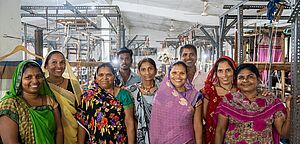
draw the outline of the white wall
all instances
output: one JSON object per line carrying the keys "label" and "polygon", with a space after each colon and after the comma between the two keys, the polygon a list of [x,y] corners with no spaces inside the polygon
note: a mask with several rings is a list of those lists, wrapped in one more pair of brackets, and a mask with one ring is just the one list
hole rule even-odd
{"label": "white wall", "polygon": [[[0,0],[0,17],[1,21],[0,32],[0,56],[2,56],[10,52],[19,44],[21,44],[21,40],[19,39],[3,37],[6,35],[18,38],[21,38],[21,26],[20,7],[20,0],[10,0],[8,1],[4,0]],[[23,60],[22,53],[19,52],[5,59],[6,60]]]}

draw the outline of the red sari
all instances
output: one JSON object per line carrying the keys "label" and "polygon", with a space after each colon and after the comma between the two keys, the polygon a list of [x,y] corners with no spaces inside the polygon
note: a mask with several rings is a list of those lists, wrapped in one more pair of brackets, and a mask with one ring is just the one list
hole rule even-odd
{"label": "red sari", "polygon": [[[224,56],[222,56],[217,60],[215,64],[210,71],[205,82],[205,85],[203,89],[202,88],[202,92],[204,96],[208,101],[207,111],[206,114],[205,133],[205,144],[214,144],[215,136],[216,123],[214,121],[214,114],[216,110],[217,107],[222,100],[222,97],[218,95],[214,85],[218,83],[218,79],[215,72],[216,67],[219,66],[216,64],[220,61],[226,60],[232,64],[234,68],[234,70],[236,69],[236,65],[234,61],[230,57]],[[232,84],[235,85],[235,82]]]}

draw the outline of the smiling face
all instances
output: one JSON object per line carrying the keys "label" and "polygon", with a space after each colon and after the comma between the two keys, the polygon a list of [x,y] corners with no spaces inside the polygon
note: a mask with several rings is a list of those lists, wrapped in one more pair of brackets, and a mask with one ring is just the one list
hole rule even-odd
{"label": "smiling face", "polygon": [[187,76],[186,69],[183,65],[179,64],[173,66],[170,72],[170,79],[171,83],[175,86],[176,89],[180,91],[184,90],[184,84],[185,84],[187,80]]}
{"label": "smiling face", "polygon": [[186,63],[185,64],[189,67],[195,66],[196,61],[197,59],[197,55],[196,53],[193,49],[189,48],[183,48],[182,51],[181,57],[180,55],[182,61]]}
{"label": "smiling face", "polygon": [[233,80],[234,71],[232,67],[231,67],[227,61],[223,61],[219,63],[217,69],[217,76],[218,80],[221,85],[227,85],[232,84]]}
{"label": "smiling face", "polygon": [[157,71],[155,67],[155,66],[148,62],[143,62],[140,67],[138,71],[138,72],[140,76],[143,81],[149,81],[154,80],[155,74],[156,76]]}
{"label": "smiling face", "polygon": [[66,64],[64,56],[60,53],[55,53],[51,55],[49,59],[45,64],[45,68],[49,71],[49,76],[51,77],[55,76],[53,77],[61,77],[65,70],[66,66]]}
{"label": "smiling face", "polygon": [[109,67],[104,66],[104,67],[99,68],[97,72],[96,79],[95,78],[96,83],[98,83],[101,88],[106,89],[112,88],[114,85],[115,76],[114,75],[112,71]]}
{"label": "smiling face", "polygon": [[259,81],[255,73],[254,73],[247,69],[243,69],[238,73],[237,78],[237,87],[243,92],[252,92],[256,91],[257,86]]}
{"label": "smiling face", "polygon": [[41,68],[35,67],[27,67],[22,76],[21,84],[22,86],[22,92],[24,93],[33,94],[37,94],[43,82],[43,75],[40,69]]}

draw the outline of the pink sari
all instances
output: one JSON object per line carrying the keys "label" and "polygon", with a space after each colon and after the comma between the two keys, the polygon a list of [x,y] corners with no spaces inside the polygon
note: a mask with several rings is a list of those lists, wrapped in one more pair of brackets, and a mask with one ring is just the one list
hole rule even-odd
{"label": "pink sari", "polygon": [[245,144],[249,143],[256,144],[272,143],[279,144],[279,136],[277,131],[273,124],[275,119],[279,117],[285,117],[286,113],[286,110],[280,99],[273,97],[275,96],[262,97],[264,96],[258,97],[255,101],[251,101],[240,92],[232,93],[226,95],[223,100],[217,108],[215,116],[216,122],[218,114],[221,114],[228,117],[229,119],[227,130],[225,134],[224,143],[230,143]]}
{"label": "pink sari", "polygon": [[[261,35],[262,39],[259,43],[258,48],[258,57],[257,61],[262,62],[269,62],[269,46],[270,40],[269,36],[265,35]],[[272,53],[272,62],[279,62],[283,60],[281,58],[282,54],[282,50],[281,45],[282,41],[281,37],[273,37],[272,42],[273,40]],[[264,70],[260,72],[261,78],[264,83],[266,83],[268,80],[268,71],[266,70]],[[264,69],[268,69],[268,65],[264,66],[267,67]]]}
{"label": "pink sari", "polygon": [[190,143],[194,143],[194,132],[193,121],[194,109],[199,106],[202,102],[202,97],[201,93],[196,90],[189,81],[185,84],[186,90],[185,92],[178,92],[174,87],[170,81],[169,76],[166,76],[161,83],[156,95],[154,101],[151,114],[150,127],[150,142],[153,144],[171,144],[178,143],[176,144]]}

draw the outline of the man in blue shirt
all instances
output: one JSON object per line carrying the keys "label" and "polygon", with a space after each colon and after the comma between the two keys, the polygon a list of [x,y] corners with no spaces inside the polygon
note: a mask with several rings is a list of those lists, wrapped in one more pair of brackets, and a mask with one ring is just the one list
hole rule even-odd
{"label": "man in blue shirt", "polygon": [[125,47],[124,48],[120,48],[117,53],[118,58],[119,62],[119,69],[117,73],[117,78],[122,81],[124,86],[127,87],[131,85],[141,81],[140,77],[135,73],[132,71],[131,71],[130,67],[132,63],[133,59],[132,58],[133,54],[132,50],[129,49]]}

